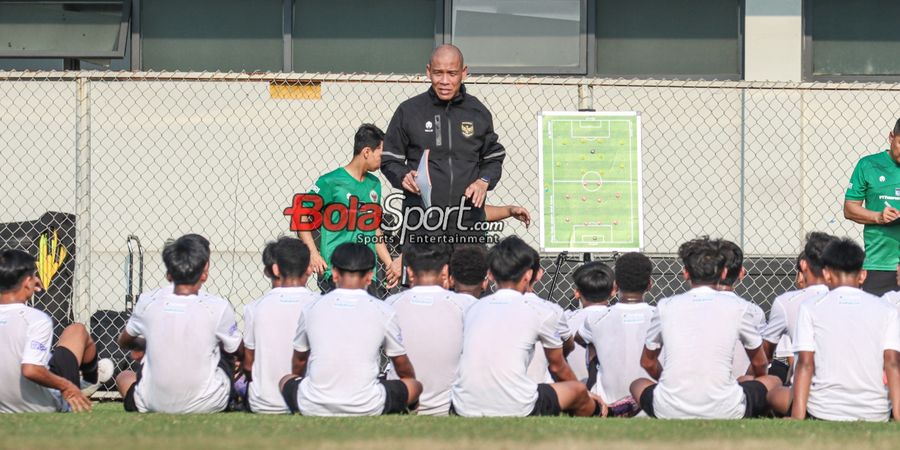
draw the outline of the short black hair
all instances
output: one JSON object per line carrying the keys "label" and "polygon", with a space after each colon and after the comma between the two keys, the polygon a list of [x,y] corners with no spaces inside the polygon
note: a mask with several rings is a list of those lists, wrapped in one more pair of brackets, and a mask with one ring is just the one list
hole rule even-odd
{"label": "short black hair", "polygon": [[274,280],[276,278],[273,271],[272,267],[275,263],[274,250],[276,245],[276,241],[270,241],[266,243],[266,244],[262,252],[262,259],[264,275],[270,279]]}
{"label": "short black hair", "polygon": [[188,234],[166,243],[162,254],[167,273],[171,276],[173,282],[177,285],[185,284],[190,285],[197,283],[210,259],[210,252],[209,241],[202,236],[195,234]]}
{"label": "short black hair", "polygon": [[722,285],[733,286],[737,281],[743,266],[744,255],[742,249],[734,242],[722,239],[716,241],[721,252],[725,259],[725,269],[726,273],[724,278],[720,281]]}
{"label": "short black hair", "polygon": [[28,276],[35,274],[37,268],[35,258],[26,252],[16,249],[8,249],[0,252],[0,292],[8,292],[17,289]]}
{"label": "short black hair", "polygon": [[344,273],[351,273],[364,274],[372,270],[375,266],[375,257],[374,253],[367,245],[354,242],[346,242],[336,247],[332,254],[330,263],[332,268]]}
{"label": "short black hair", "polygon": [[542,267],[541,262],[541,258],[539,252],[533,248],[529,247],[531,248],[533,261],[531,268],[533,272],[532,278],[530,282],[533,286],[538,280],[536,275],[541,271]]}
{"label": "short black hair", "polygon": [[636,252],[629,252],[617,258],[614,266],[615,280],[620,291],[627,292],[644,292],[648,290],[651,280],[653,265],[651,259],[642,253]]}
{"label": "short black hair", "polygon": [[898,119],[895,123],[893,130],[893,134],[896,136],[900,136],[900,119]]}
{"label": "short black hair", "polygon": [[822,232],[809,232],[806,237],[806,243],[801,254],[801,259],[807,262],[809,270],[817,277],[821,277],[824,266],[822,258],[824,250],[829,243],[838,240],[838,237]]}
{"label": "short black hair", "polygon": [[829,242],[823,251],[821,259],[825,268],[836,271],[846,273],[856,273],[862,270],[865,258],[865,252],[856,242],[849,238],[840,238]]}
{"label": "short black hair", "polygon": [[451,255],[451,249],[448,245],[439,243],[433,244],[411,243],[404,245],[402,253],[406,266],[412,269],[413,273],[417,274],[433,272],[440,272],[443,267],[449,264]]}
{"label": "short black hair", "polygon": [[310,260],[310,255],[309,248],[299,239],[285,236],[278,239],[274,248],[273,253],[274,260],[278,264],[281,277],[302,277],[306,272],[309,266]]}
{"label": "short black hair", "polygon": [[486,278],[488,269],[487,260],[487,252],[483,246],[477,245],[457,245],[450,258],[449,269],[449,274],[458,282],[467,286],[473,286],[482,283]]}
{"label": "short black hair", "polygon": [[573,280],[576,287],[584,299],[590,302],[601,302],[609,299],[612,292],[615,276],[613,270],[607,265],[599,261],[592,261],[583,264],[576,269],[573,274]]}
{"label": "short black hair", "polygon": [[385,134],[380,128],[372,124],[364,123],[357,130],[354,137],[354,156],[359,155],[364,148],[368,147],[374,150],[383,142]]}
{"label": "short black hair", "polygon": [[702,284],[714,284],[718,282],[725,265],[725,256],[719,252],[718,246],[706,236],[705,236],[683,243],[679,248],[678,255],[681,260],[693,283]]}
{"label": "short black hair", "polygon": [[516,282],[522,279],[525,273],[533,267],[534,261],[534,250],[520,238],[516,236],[510,236],[503,239],[492,247],[488,254],[488,266],[493,277],[498,282]]}

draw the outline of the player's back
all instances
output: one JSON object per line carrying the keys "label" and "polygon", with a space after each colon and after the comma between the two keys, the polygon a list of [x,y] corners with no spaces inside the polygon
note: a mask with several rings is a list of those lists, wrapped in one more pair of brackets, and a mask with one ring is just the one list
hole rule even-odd
{"label": "player's back", "polygon": [[248,388],[248,401],[252,412],[265,413],[285,413],[289,412],[278,386],[281,378],[292,371],[291,363],[293,352],[292,343],[301,309],[319,298],[319,294],[315,293],[304,287],[279,287],[272,290],[246,307],[244,317],[245,325],[244,342],[247,349],[253,350],[252,381]]}
{"label": "player's back", "polygon": [[[736,379],[741,376],[746,375],[750,366],[750,360],[745,348],[739,339],[735,341],[734,352],[734,359],[732,365],[732,376]],[[750,302],[750,310],[753,317],[754,324],[756,325],[759,332],[763,333],[766,327],[766,319],[765,312],[756,303]],[[732,291],[724,291],[722,292],[737,296]]]}
{"label": "player's back", "polygon": [[[297,329],[298,335],[294,342],[294,349],[301,351],[308,347],[309,354],[307,373],[299,387],[298,404],[301,413],[305,415],[325,416],[332,415],[379,415],[384,407],[385,391],[378,381],[382,345],[389,357],[400,356],[392,353],[397,347],[402,350],[400,330],[397,326],[394,309],[383,301],[368,295],[363,289],[346,289],[338,288],[316,300],[302,311]],[[394,346],[389,346],[388,338],[392,340]]]}
{"label": "player's back", "polygon": [[[558,315],[559,321],[557,325],[557,329],[563,343],[573,336],[575,331],[569,328],[565,313],[562,307],[555,302],[544,299],[532,292],[528,292],[523,295],[537,306],[542,307]],[[548,362],[544,353],[543,348],[539,342],[535,342],[533,356],[528,366],[527,371],[528,377],[536,383],[552,383],[553,379],[548,369]]]}
{"label": "player's back", "polygon": [[821,419],[832,420],[852,420],[887,421],[890,407],[887,395],[887,388],[883,382],[884,350],[900,350],[900,328],[897,317],[897,308],[877,297],[852,287],[838,287],[820,299],[804,303],[799,314],[795,351],[815,351],[815,366],[807,407],[809,414]]}
{"label": "player's back", "polygon": [[596,351],[598,363],[598,383],[592,391],[598,394],[608,403],[613,403],[629,396],[631,383],[638,378],[650,378],[640,364],[640,359],[655,308],[648,303],[640,303],[619,303],[607,308],[591,308],[582,327],[582,331],[589,331],[581,336],[591,342]]}
{"label": "player's back", "polygon": [[526,371],[537,341],[550,348],[558,348],[562,345],[557,328],[561,316],[538,302],[510,289],[502,289],[476,302],[466,312],[464,323],[463,350],[456,379],[451,392],[453,407],[458,414],[464,416],[527,416],[532,410],[537,399],[537,383],[528,378]]}
{"label": "player's back", "polygon": [[769,319],[763,334],[764,338],[771,343],[781,344],[783,335],[787,337],[784,341],[788,346],[787,351],[792,352],[793,340],[796,330],[800,307],[805,301],[814,301],[823,297],[829,292],[828,287],[822,284],[816,284],[799,290],[789,291],[776,297],[770,309]]}
{"label": "player's back", "polygon": [[48,389],[33,382],[22,375],[21,364],[25,363],[45,366],[50,357],[50,347],[52,339],[52,321],[47,314],[21,303],[0,305],[0,413],[29,412],[52,412],[58,410],[58,402]]}
{"label": "player's back", "polygon": [[661,333],[664,358],[662,362],[663,370],[654,398],[654,411],[658,418],[741,418],[744,414],[744,393],[732,375],[734,344],[738,339],[749,342],[754,348],[762,343],[749,311],[750,303],[733,295],[728,295],[705,286],[694,288],[685,293],[664,299],[657,305],[657,312],[648,334],[648,343],[657,332]]}
{"label": "player's back", "polygon": [[[423,391],[419,398],[418,415],[448,415],[450,403],[450,389],[456,374],[462,349],[464,312],[474,302],[468,298],[446,290],[439,286],[417,286],[389,298],[385,301],[394,308],[404,337],[407,354],[415,366],[416,379],[422,383]],[[388,372],[388,379],[399,379],[391,366]]]}
{"label": "player's back", "polygon": [[[588,367],[588,352],[586,348],[576,344],[572,351],[566,356],[567,362],[578,380],[585,384],[589,376]],[[565,310],[565,316],[568,327],[573,333],[578,331],[582,326],[587,315],[587,308],[580,308],[573,311]]]}
{"label": "player's back", "polygon": [[155,295],[143,298],[138,303],[125,329],[131,336],[144,336],[147,346],[143,362],[142,377],[137,387],[136,398],[139,410],[176,413],[210,412],[227,403],[228,393],[225,389],[230,385],[230,380],[219,367],[221,361],[220,342],[227,352],[236,352],[241,340],[231,304],[225,299],[203,292],[196,295],[182,295],[161,291]]}

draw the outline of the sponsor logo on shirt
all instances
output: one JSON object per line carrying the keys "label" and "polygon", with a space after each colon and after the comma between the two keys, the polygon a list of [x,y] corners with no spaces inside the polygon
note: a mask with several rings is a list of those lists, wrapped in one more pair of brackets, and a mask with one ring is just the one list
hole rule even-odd
{"label": "sponsor logo on shirt", "polygon": [[860,303],[859,299],[851,298],[841,298],[838,302],[838,304],[843,305],[859,305]]}
{"label": "sponsor logo on shirt", "polygon": [[430,121],[426,121],[425,126],[425,131],[426,133],[430,133],[433,132],[433,123]]}
{"label": "sponsor logo on shirt", "polygon": [[900,188],[895,188],[895,196],[900,196]]}
{"label": "sponsor logo on shirt", "polygon": [[8,324],[7,323],[7,319],[5,318],[0,318],[0,326]]}
{"label": "sponsor logo on shirt", "polygon": [[882,200],[900,200],[900,196],[899,196],[879,195],[879,199]]}
{"label": "sponsor logo on shirt", "polygon": [[32,350],[36,350],[41,352],[45,352],[49,350],[48,349],[47,346],[42,343],[38,341],[32,341],[30,345],[30,346]]}
{"label": "sponsor logo on shirt", "polygon": [[415,305],[426,306],[432,306],[433,304],[433,299],[429,297],[425,297],[413,296],[412,301],[411,299],[411,304]]}
{"label": "sponsor logo on shirt", "polygon": [[376,191],[375,190],[371,190],[369,194],[370,201],[374,203],[377,203],[378,201],[378,195]]}
{"label": "sponsor logo on shirt", "polygon": [[163,309],[164,312],[174,314],[183,314],[187,311],[187,306],[182,303],[177,303],[167,302]]}
{"label": "sponsor logo on shirt", "polygon": [[236,335],[238,331],[238,327],[236,323],[234,323],[229,327],[229,331],[228,332],[230,336],[234,336]]}
{"label": "sponsor logo on shirt", "polygon": [[637,324],[644,323],[646,319],[644,314],[640,313],[626,313],[622,315],[622,324]]}
{"label": "sponsor logo on shirt", "polygon": [[345,309],[352,309],[356,308],[357,304],[356,299],[348,298],[338,298],[334,303],[334,308]]}

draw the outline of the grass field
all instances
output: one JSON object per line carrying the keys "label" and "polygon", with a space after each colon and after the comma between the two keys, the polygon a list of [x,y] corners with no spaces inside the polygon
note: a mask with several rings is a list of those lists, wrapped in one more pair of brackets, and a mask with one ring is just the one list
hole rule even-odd
{"label": "grass field", "polygon": [[640,245],[640,206],[637,120],[636,116],[607,116],[548,115],[544,117],[542,143],[543,165],[543,247],[548,250],[637,249]]}
{"label": "grass field", "polygon": [[260,416],[242,413],[185,416],[128,414],[122,411],[121,403],[104,403],[96,406],[91,414],[50,414],[4,415],[0,424],[0,448],[58,448],[104,450],[150,448],[211,448],[215,449],[312,448],[398,449],[405,448],[534,448],[551,449],[574,448],[622,449],[633,448],[676,449],[782,449],[895,448],[900,440],[900,424],[801,422],[770,419],[735,421],[673,421],[572,418],[470,419],[454,417],[436,418],[408,416],[361,418],[313,418],[294,416]]}

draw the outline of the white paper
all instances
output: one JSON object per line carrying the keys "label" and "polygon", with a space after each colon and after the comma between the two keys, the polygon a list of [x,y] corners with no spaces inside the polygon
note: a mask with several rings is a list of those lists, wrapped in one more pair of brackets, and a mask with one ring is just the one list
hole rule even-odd
{"label": "white paper", "polygon": [[431,190],[432,186],[428,166],[428,160],[430,151],[429,149],[425,149],[419,163],[416,178],[416,183],[419,189],[425,207],[428,208],[431,206]]}

